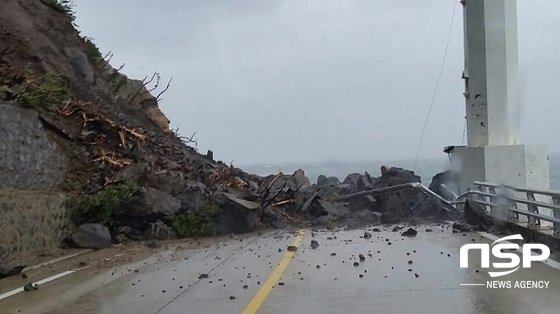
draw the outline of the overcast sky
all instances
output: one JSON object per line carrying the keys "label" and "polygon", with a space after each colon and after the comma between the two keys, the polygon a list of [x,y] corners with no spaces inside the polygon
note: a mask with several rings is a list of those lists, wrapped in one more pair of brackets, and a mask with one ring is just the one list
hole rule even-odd
{"label": "overcast sky", "polygon": [[[455,0],[280,0],[276,1],[208,0],[94,0],[76,0],[77,22],[83,35],[92,37],[103,53],[113,51],[113,65],[125,64],[124,73],[139,80],[157,70],[165,80],[174,76],[173,84],[159,105],[175,127],[186,135],[196,131],[200,151],[213,150],[216,158],[237,164],[267,162],[388,159],[414,158],[442,60]],[[519,42],[519,61],[523,87],[521,94],[525,105],[523,131],[525,143],[547,143],[552,152],[559,152],[560,98],[556,92],[560,83],[560,0],[518,0]],[[421,158],[441,157],[443,146],[462,144],[465,110],[461,76],[463,65],[462,8],[458,4],[447,60],[421,151]]]}

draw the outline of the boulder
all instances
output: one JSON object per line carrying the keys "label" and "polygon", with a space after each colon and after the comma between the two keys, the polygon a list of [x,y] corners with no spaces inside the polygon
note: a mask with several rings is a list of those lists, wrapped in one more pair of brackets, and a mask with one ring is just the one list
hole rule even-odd
{"label": "boulder", "polygon": [[271,227],[275,229],[282,229],[286,227],[287,227],[287,223],[284,222],[281,215],[276,211],[274,209],[272,206],[267,206],[263,211],[262,217],[261,218],[261,222],[265,225]]}
{"label": "boulder", "polygon": [[220,209],[218,213],[214,215],[213,219],[217,234],[242,233],[253,231],[259,218],[260,205],[256,203],[240,199],[231,194],[222,192],[217,192],[212,198],[215,204],[219,206]]}
{"label": "boulder", "polygon": [[[377,195],[375,197],[377,203],[376,210],[385,213],[382,218],[383,222],[392,223],[398,221],[411,215],[420,204],[425,195],[416,189],[410,188],[409,188]],[[407,183],[417,182],[421,182],[420,177],[414,174],[414,172],[400,168],[393,167],[388,170],[377,180],[373,186],[374,189],[384,188]]]}
{"label": "boulder", "polygon": [[200,186],[196,185],[192,185],[185,187],[181,193],[175,197],[181,203],[179,212],[183,213],[188,211],[199,212],[203,207],[207,200],[208,191],[204,185],[200,182]]}
{"label": "boulder", "polygon": [[100,249],[105,248],[109,246],[111,241],[111,236],[109,230],[106,226],[99,224],[90,223],[86,223],[81,225],[75,230],[71,236],[71,243],[76,247],[83,248],[87,248]]}
{"label": "boulder", "polygon": [[342,218],[350,216],[350,211],[343,204],[332,202],[325,200],[321,199],[317,193],[310,197],[303,206],[301,210],[309,215],[313,217],[318,217],[322,216],[331,215],[338,218]]}
{"label": "boulder", "polygon": [[156,172],[148,172],[146,175],[146,185],[154,188],[163,192],[168,193],[172,195],[176,195],[182,192],[184,188],[184,184],[183,173],[179,171],[160,171]]}
{"label": "boulder", "polygon": [[259,192],[260,187],[258,183],[252,180],[250,180],[246,183],[248,183],[248,191],[251,199],[255,200],[259,198],[260,197]]}
{"label": "boulder", "polygon": [[421,182],[421,177],[417,175],[412,171],[401,168],[396,167],[392,167],[374,183],[374,187],[377,188],[392,186],[406,183],[417,182]]}
{"label": "boulder", "polygon": [[265,177],[261,186],[260,194],[264,196],[267,200],[277,195],[283,191],[290,191],[288,190],[294,191],[297,189],[296,184],[292,176],[288,175],[281,175],[280,176],[276,175],[272,175]]}
{"label": "boulder", "polygon": [[365,174],[360,176],[357,181],[356,186],[359,191],[369,190],[373,189],[374,185],[375,184],[377,180],[375,180],[370,176],[368,172],[365,172]]}
{"label": "boulder", "polygon": [[298,169],[293,173],[292,178],[295,184],[296,189],[300,189],[310,187],[311,185],[310,181],[302,169]]}
{"label": "boulder", "polygon": [[323,175],[319,175],[317,178],[316,184],[317,186],[321,186],[324,185],[327,179],[327,177]]}
{"label": "boulder", "polygon": [[366,195],[358,197],[352,198],[348,201],[348,207],[351,212],[365,210],[363,209],[373,210],[376,205],[376,202],[374,197],[370,195]]}
{"label": "boulder", "polygon": [[25,267],[26,266],[17,266],[13,267],[0,265],[0,279],[11,276],[19,274]]}
{"label": "boulder", "polygon": [[322,212],[322,209],[319,203],[319,194],[315,193],[305,202],[301,208],[301,211],[307,213],[312,216],[317,217],[321,216]]}
{"label": "boulder", "polygon": [[446,171],[441,173],[436,174],[432,179],[430,186],[429,184],[429,189],[442,197],[447,200],[451,201],[455,201],[455,195],[451,192],[457,184],[457,180],[456,175],[450,171]]}
{"label": "boulder", "polygon": [[130,198],[124,202],[119,211],[119,213],[137,217],[143,217],[155,215],[158,216],[166,216],[176,214],[181,206],[181,202],[168,193],[149,187],[145,188],[142,188]]}
{"label": "boulder", "polygon": [[319,204],[321,207],[323,212],[326,212],[327,214],[331,214],[339,218],[345,218],[350,216],[350,212],[347,207],[340,203],[331,202],[326,200],[319,200]]}
{"label": "boulder", "polygon": [[466,223],[475,226],[482,226],[487,227],[492,225],[495,223],[493,218],[487,213],[482,206],[471,199],[467,199],[464,208],[464,216]]}
{"label": "boulder", "polygon": [[352,186],[352,187],[356,187],[357,185],[358,180],[361,178],[362,174],[358,173],[351,173],[353,174],[349,174],[343,181],[344,184],[348,184]]}
{"label": "boulder", "polygon": [[323,176],[325,175],[320,175],[317,180],[317,188],[322,188],[330,186],[336,186],[340,184],[341,183],[338,178],[333,176],[329,177]]}
{"label": "boulder", "polygon": [[134,163],[130,164],[119,170],[112,181],[117,182],[131,181],[138,182],[146,173],[147,167],[148,169],[148,164],[144,162]]}

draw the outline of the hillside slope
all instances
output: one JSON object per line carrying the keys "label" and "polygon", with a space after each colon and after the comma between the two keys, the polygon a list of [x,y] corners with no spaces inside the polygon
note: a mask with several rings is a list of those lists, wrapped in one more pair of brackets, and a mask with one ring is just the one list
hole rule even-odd
{"label": "hillside slope", "polygon": [[[8,0],[0,2],[0,105],[5,123],[0,127],[0,134],[6,140],[0,152],[0,189],[12,191],[11,196],[21,190],[37,190],[63,193],[68,196],[67,205],[71,224],[102,223],[108,226],[114,239],[141,239],[146,237],[167,238],[178,232],[185,236],[248,231],[254,229],[261,208],[255,205],[250,222],[231,225],[220,209],[231,200],[223,200],[219,205],[213,198],[217,191],[232,186],[244,187],[250,178],[257,186],[261,179],[200,154],[169,128],[169,122],[158,107],[158,101],[145,87],[145,81],[129,79],[110,66],[90,40],[81,36],[72,24],[72,12],[56,1],[26,0]],[[20,229],[24,230],[33,221],[26,221]],[[14,231],[14,239],[20,239],[20,231]],[[234,214],[244,219],[245,212],[239,213]],[[68,234],[74,229],[73,225],[68,227]],[[240,205],[239,211],[249,210]],[[14,251],[10,248],[1,251]]]}
{"label": "hillside slope", "polygon": [[[350,174],[343,182],[322,176],[313,185],[301,169],[288,176],[281,173],[264,177],[248,174],[232,166],[213,160],[211,151],[204,156],[188,145],[190,141],[169,130],[169,122],[158,107],[158,100],[146,88],[148,78],[142,81],[129,79],[112,67],[91,41],[74,29],[72,10],[60,0],[2,0],[0,4],[0,115],[0,239],[8,239],[0,242],[0,276],[10,273],[10,266],[35,254],[44,253],[66,241],[73,246],[101,248],[108,246],[110,242],[147,239],[162,239],[248,232],[267,226],[282,228],[289,224],[331,226],[335,224],[358,225],[400,221],[412,217],[450,218],[436,201],[417,191],[405,191],[374,196],[368,195],[346,201],[337,200],[340,195],[420,181],[420,177],[403,169],[382,167],[382,176],[376,179],[368,174]],[[167,87],[161,87],[156,93],[163,93]]]}

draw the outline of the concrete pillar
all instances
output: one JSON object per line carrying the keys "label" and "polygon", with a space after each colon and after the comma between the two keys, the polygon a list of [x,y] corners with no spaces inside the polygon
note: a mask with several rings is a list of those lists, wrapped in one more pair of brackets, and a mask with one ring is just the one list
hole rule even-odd
{"label": "concrete pillar", "polygon": [[516,0],[463,0],[464,12],[465,69],[464,69],[468,147],[512,145],[519,143],[519,106],[517,94],[519,89],[518,82],[517,17]]}
{"label": "concrete pillar", "polygon": [[549,180],[548,149],[546,145],[521,145],[519,135],[519,120],[520,108],[517,95],[519,88],[518,83],[517,0],[461,0],[464,7],[464,26],[465,66],[464,73],[468,143],[467,147],[456,147],[450,150],[452,167],[459,175],[458,192],[461,193],[473,188],[474,181],[484,181],[501,184],[539,189],[549,189]]}

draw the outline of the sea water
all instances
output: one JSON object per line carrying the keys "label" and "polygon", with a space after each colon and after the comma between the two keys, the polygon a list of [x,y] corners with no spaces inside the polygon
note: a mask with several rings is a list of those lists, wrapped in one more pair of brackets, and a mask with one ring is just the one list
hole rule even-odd
{"label": "sea water", "polygon": [[[299,169],[303,169],[313,184],[316,181],[318,176],[321,175],[338,177],[342,181],[349,173],[363,173],[366,171],[371,175],[376,177],[380,176],[380,166],[385,165],[392,167],[399,167],[412,170],[415,164],[414,160],[379,160],[346,162],[336,161],[314,162],[300,162],[280,163],[239,165],[240,168],[247,172],[264,176],[271,174],[275,174],[281,171],[286,174],[290,174]],[[448,169],[450,164],[449,159],[442,158],[440,159],[423,159],[418,161],[415,171],[415,173],[421,177],[422,183],[426,186],[430,184],[433,176]],[[560,154],[556,155],[551,155],[549,160],[550,168],[550,189],[560,191]]]}

